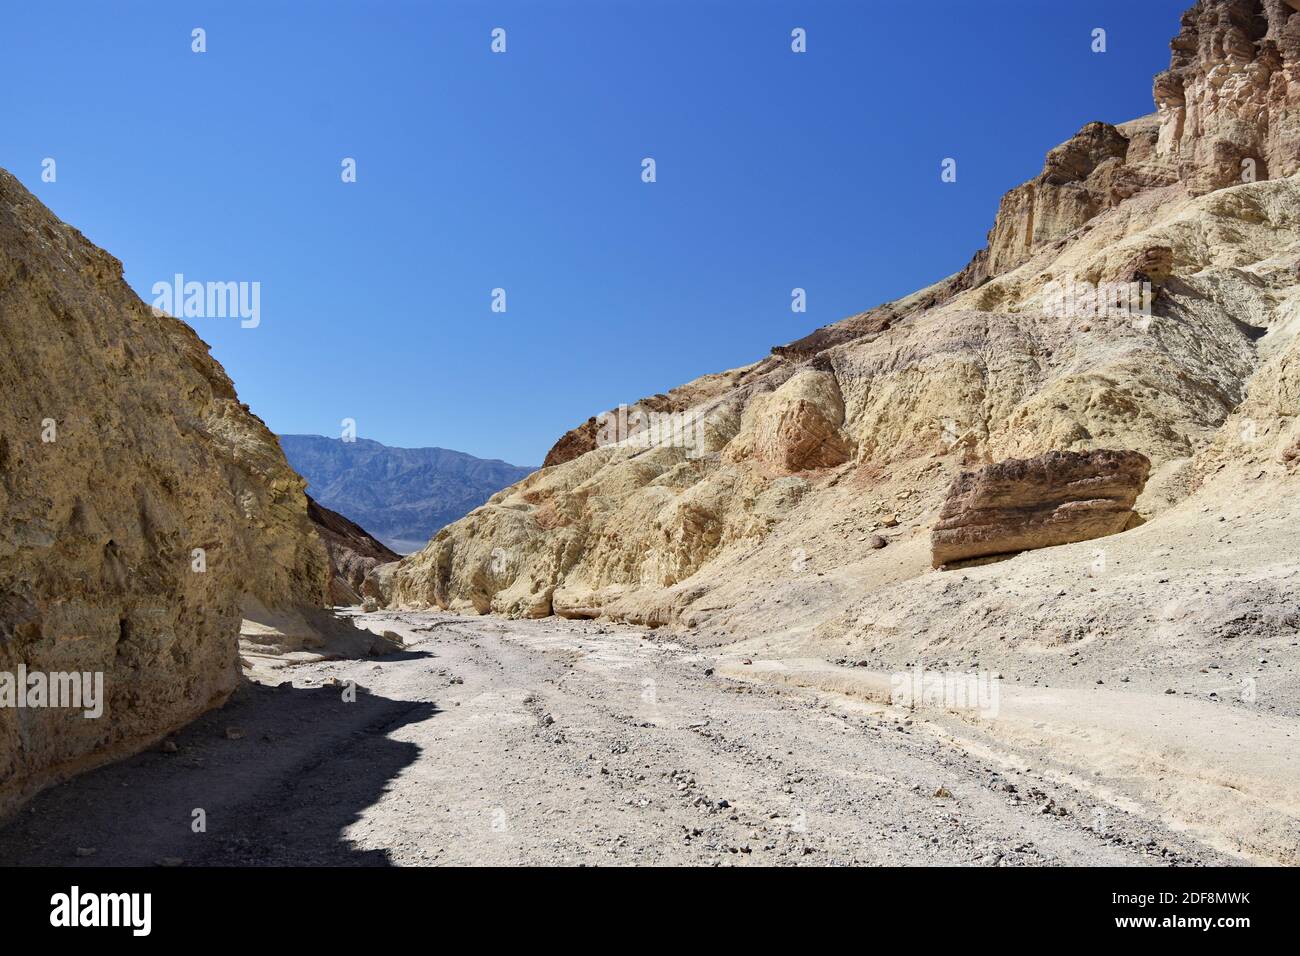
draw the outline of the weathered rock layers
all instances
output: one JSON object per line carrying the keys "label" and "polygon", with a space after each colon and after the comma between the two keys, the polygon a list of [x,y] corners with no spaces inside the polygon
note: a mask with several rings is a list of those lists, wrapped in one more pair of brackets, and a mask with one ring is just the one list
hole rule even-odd
{"label": "weathered rock layers", "polygon": [[1201,0],[1183,15],[1180,32],[1171,45],[1173,52],[1170,69],[1155,78],[1154,91],[1160,122],[1157,150],[1199,194],[1244,181],[1284,178],[1300,169],[1300,20],[1300,0]]}
{"label": "weathered rock layers", "polygon": [[1000,555],[1104,537],[1121,532],[1137,517],[1132,509],[1148,478],[1151,462],[1140,453],[1100,450],[1086,453],[1052,452],[1027,460],[1012,459],[962,473],[953,483],[931,536],[932,564],[936,568],[955,561]]}
{"label": "weathered rock layers", "polygon": [[[693,423],[694,443],[602,441],[598,417],[564,435],[539,471],[448,527],[369,590],[397,603],[516,615],[600,615],[644,622],[837,634],[853,627],[855,605],[868,590],[924,574],[930,567],[929,537],[954,479],[965,469],[1055,452],[1132,451],[1150,462],[1150,479],[1137,509],[1154,518],[1198,487],[1250,460],[1252,481],[1287,480],[1300,471],[1300,444],[1295,425],[1295,333],[1300,327],[1300,184],[1297,155],[1299,0],[1203,0],[1185,15],[1168,72],[1156,80],[1157,113],[1116,126],[1093,122],[1048,154],[1041,175],[1006,195],[985,247],[962,272],[916,293],[811,333],[752,365],[699,379],[637,404]],[[1048,290],[1095,291],[1113,283],[1152,285],[1147,312],[1061,309]],[[1015,545],[1057,542],[1043,526]]]}
{"label": "weathered rock layers", "polygon": [[[988,240],[988,247],[977,255],[964,276],[965,284],[976,285],[1023,263],[1037,250],[1070,234],[1104,209],[1115,205],[1141,188],[1158,180],[1158,174],[1126,165],[1132,142],[1119,128],[1096,121],[1083,127],[1073,138],[1049,152],[1041,175],[1004,195]],[[1140,149],[1144,127],[1134,135]]]}
{"label": "weathered rock layers", "polygon": [[1171,67],[1153,81],[1157,113],[1116,127],[1099,121],[1085,125],[1073,138],[1049,152],[1041,175],[1008,193],[1002,201],[986,249],[979,253],[960,279],[961,287],[974,287],[1023,263],[1039,250],[1066,237],[1102,212],[1145,190],[1181,182],[1194,196],[1242,183],[1285,178],[1300,169],[1300,16],[1300,0],[1201,0],[1183,15],[1179,34],[1171,43]]}
{"label": "weathered rock layers", "polygon": [[326,553],[308,518],[303,481],[288,468],[274,436],[238,399],[229,379],[191,328],[144,305],[123,280],[121,263],[60,221],[9,174],[0,169],[0,671],[102,673],[105,711],[95,720],[67,708],[0,708],[0,812],[53,780],[142,747],[222,701],[236,684],[239,613],[245,598],[269,606],[324,604],[330,575]]}

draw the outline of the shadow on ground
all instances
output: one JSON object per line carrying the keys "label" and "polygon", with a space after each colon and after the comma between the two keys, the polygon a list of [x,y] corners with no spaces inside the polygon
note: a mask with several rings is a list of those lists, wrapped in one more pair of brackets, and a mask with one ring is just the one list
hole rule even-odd
{"label": "shadow on ground", "polygon": [[[391,863],[385,851],[359,849],[344,838],[344,830],[383,794],[390,780],[417,758],[417,745],[388,738],[390,731],[438,715],[435,703],[380,698],[358,687],[355,702],[344,702],[343,686],[300,688],[243,682],[225,706],[202,717],[173,736],[175,752],[159,747],[49,789],[22,808],[0,830],[0,866],[285,865],[381,866]],[[204,819],[207,832],[194,832],[199,817]]]}

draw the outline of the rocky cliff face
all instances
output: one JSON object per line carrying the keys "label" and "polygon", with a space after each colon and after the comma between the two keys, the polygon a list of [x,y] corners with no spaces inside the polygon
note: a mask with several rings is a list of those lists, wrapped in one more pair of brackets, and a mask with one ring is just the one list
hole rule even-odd
{"label": "rocky cliff face", "polygon": [[986,249],[978,253],[959,281],[962,287],[976,286],[1023,263],[1038,250],[1065,237],[1100,213],[1144,188],[1173,181],[1170,172],[1146,162],[1157,127],[1150,119],[1126,124],[1126,130],[1100,122],[1089,123],[1070,140],[1049,152],[1041,175],[1009,192],[1002,200]]}
{"label": "rocky cliff face", "polygon": [[237,639],[242,605],[323,605],[330,577],[327,555],[308,518],[303,480],[289,468],[272,434],[238,399],[231,382],[192,329],[174,318],[153,313],[123,281],[121,263],[60,221],[6,172],[0,170],[0,674],[70,672],[103,675],[103,714],[92,720],[67,707],[0,708],[0,811],[53,780],[144,746],[226,698],[237,680]]}
{"label": "rocky cliff face", "polygon": [[[920,634],[941,632],[941,620],[923,628],[917,603],[875,596],[917,589],[932,577],[929,538],[952,482],[963,469],[1054,452],[1131,451],[1151,461],[1150,477],[1136,509],[1155,526],[1197,490],[1223,482],[1219,494],[1237,494],[1233,481],[1288,482],[1296,472],[1294,333],[1300,328],[1300,182],[1294,173],[1292,52],[1300,15],[1283,2],[1216,0],[1195,5],[1174,44],[1173,69],[1157,81],[1158,113],[1117,126],[1093,122],[1048,155],[1041,176],[1007,194],[984,249],[959,275],[791,342],[753,365],[698,380],[638,404],[655,427],[628,434],[601,415],[560,439],[541,471],[495,496],[400,564],[384,591],[394,602],[515,615],[609,616],[654,624],[680,623],[722,635],[759,629],[773,640],[883,640],[860,617],[911,606]],[[1108,296],[1149,283],[1150,298],[1107,308]],[[1259,158],[1257,181],[1228,170],[1245,150]],[[1006,622],[993,615],[966,624],[965,637]],[[974,585],[949,577],[944,592]],[[873,535],[891,546],[873,550]]]}
{"label": "rocky cliff face", "polygon": [[1172,40],[1171,68],[1154,78],[1155,114],[1117,126],[1096,122],[1085,125],[1073,138],[1049,152],[1041,175],[1005,195],[985,250],[978,254],[959,281],[961,288],[974,287],[1025,262],[1035,252],[1064,238],[1102,212],[1145,190],[1181,182],[1193,196],[1241,183],[1285,178],[1300,169],[1300,22],[1295,17],[1300,0],[1203,0],[1184,13],[1179,34]]}
{"label": "rocky cliff face", "polygon": [[1171,44],[1173,53],[1170,69],[1156,77],[1154,91],[1160,122],[1157,151],[1198,194],[1243,181],[1284,178],[1300,170],[1300,18],[1300,0],[1202,0],[1183,15],[1180,32]]}

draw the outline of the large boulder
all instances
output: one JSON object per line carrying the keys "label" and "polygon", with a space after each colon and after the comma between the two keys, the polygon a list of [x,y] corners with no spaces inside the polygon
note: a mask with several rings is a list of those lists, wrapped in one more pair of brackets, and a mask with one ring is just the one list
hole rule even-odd
{"label": "large boulder", "polygon": [[1082,453],[1052,451],[1028,460],[1012,459],[961,473],[953,483],[931,537],[932,563],[935,568],[961,560],[1008,554],[1103,537],[1123,531],[1135,517],[1133,507],[1147,480],[1151,463],[1142,453],[1101,450]]}
{"label": "large boulder", "polygon": [[367,572],[360,588],[360,593],[364,602],[367,598],[378,606],[387,606],[391,601],[394,576],[399,566],[399,560],[395,560],[389,563],[377,565]]}
{"label": "large boulder", "polygon": [[852,456],[853,446],[842,430],[845,416],[843,399],[834,375],[828,372],[808,369],[794,375],[773,392],[756,395],[746,409],[740,433],[725,452],[730,460],[740,460],[751,457],[765,464],[778,474],[830,468],[846,462]]}

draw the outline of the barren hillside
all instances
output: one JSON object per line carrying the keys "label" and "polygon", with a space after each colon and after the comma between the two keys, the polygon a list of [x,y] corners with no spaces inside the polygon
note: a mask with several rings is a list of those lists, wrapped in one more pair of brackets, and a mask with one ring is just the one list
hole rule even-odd
{"label": "barren hillside", "polygon": [[[707,377],[592,420],[559,439],[543,468],[447,529],[399,566],[391,595],[393,603],[516,616],[599,616],[653,625],[679,624],[722,635],[756,628],[770,641],[855,639],[865,647],[884,641],[875,607],[909,606],[907,627],[939,639],[952,616],[934,617],[926,589],[978,592],[978,577],[931,571],[927,539],[952,480],[965,468],[1053,451],[1137,451],[1151,460],[1151,474],[1137,508],[1148,524],[1105,541],[1106,549],[1133,549],[1134,561],[1109,563],[1113,575],[1155,569],[1145,539],[1173,535],[1180,551],[1230,547],[1215,514],[1197,503],[1250,500],[1259,530],[1289,514],[1295,486],[1300,224],[1300,13],[1282,0],[1205,0],[1185,14],[1168,71],[1155,78],[1156,113],[1116,127],[1093,121],[1048,154],[1041,175],[1006,194],[984,249],[961,274],[792,342],[752,365]],[[1149,313],[1062,308],[1061,289],[1142,287],[1153,299]],[[1139,603],[1106,608],[1116,618],[1140,617],[1186,595],[1173,579]],[[1032,563],[1067,561],[1086,571],[1096,547],[1073,546],[1024,556]],[[983,629],[1009,628],[1023,610],[1011,607],[981,617]],[[1278,600],[1295,580],[1284,575],[1261,587]],[[1214,564],[1224,570],[1239,559],[1225,550]],[[1016,574],[1014,562],[983,574]],[[1066,629],[1083,625],[1065,613]]]}

